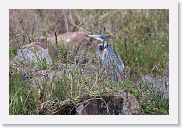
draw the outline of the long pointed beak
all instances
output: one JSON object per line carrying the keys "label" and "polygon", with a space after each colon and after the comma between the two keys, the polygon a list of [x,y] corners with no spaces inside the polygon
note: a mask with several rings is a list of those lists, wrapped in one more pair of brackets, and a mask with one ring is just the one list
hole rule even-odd
{"label": "long pointed beak", "polygon": [[103,41],[100,37],[100,35],[88,35],[88,37],[101,41]]}

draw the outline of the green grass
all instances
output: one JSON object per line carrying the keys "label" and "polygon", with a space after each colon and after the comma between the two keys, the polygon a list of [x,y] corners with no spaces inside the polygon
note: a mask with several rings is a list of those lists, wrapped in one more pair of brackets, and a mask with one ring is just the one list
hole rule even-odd
{"label": "green grass", "polygon": [[[169,61],[169,48],[168,25],[168,10],[152,10],[148,11],[148,17],[144,10],[76,10],[75,13],[77,14],[80,26],[91,32],[109,34],[108,30],[112,36],[109,39],[110,45],[117,50],[123,59],[127,72],[127,79],[122,83],[117,83],[111,80],[98,62],[95,63],[99,71],[94,75],[86,76],[80,72],[81,68],[76,64],[74,58],[69,58],[69,48],[63,45],[58,47],[54,50],[50,51],[51,56],[53,60],[53,64],[49,67],[43,62],[39,62],[37,70],[44,70],[48,69],[57,70],[64,70],[65,74],[61,77],[56,77],[54,81],[48,82],[45,81],[39,85],[37,89],[34,89],[29,86],[28,80],[23,80],[21,72],[14,73],[10,78],[10,88],[9,93],[10,97],[9,106],[10,114],[16,115],[21,114],[39,114],[38,109],[42,103],[49,102],[53,102],[56,100],[63,101],[69,98],[75,103],[82,97],[86,95],[93,96],[100,96],[107,93],[115,94],[117,92],[127,90],[137,98],[142,108],[142,114],[156,115],[157,114],[169,114],[169,100],[164,98],[162,94],[158,93],[153,93],[151,87],[143,86],[139,89],[136,85],[136,83],[143,75],[148,74],[162,76],[165,68]],[[29,43],[35,40],[35,34],[31,33],[28,37],[22,36],[15,42],[20,45],[10,45],[10,60],[16,55],[17,51],[25,42]],[[89,49],[87,53],[80,57],[78,51],[78,59],[86,58],[93,59],[97,57],[95,49]],[[52,21],[47,16],[38,18],[39,24],[46,25]],[[26,20],[21,17],[19,23],[21,27],[20,29],[22,33],[26,33],[25,28]],[[63,68],[61,69],[56,66],[60,63],[63,63]],[[148,92],[151,92],[154,96],[152,97],[148,96]],[[51,84],[55,87],[50,88]],[[156,66],[159,69],[155,69]]]}
{"label": "green grass", "polygon": [[9,104],[10,102],[9,106],[10,114],[34,114],[34,111],[36,108],[34,99],[31,97],[32,91],[29,85],[26,81],[25,82],[20,74],[15,74],[11,77],[10,78],[10,83],[9,88],[10,86],[9,90],[10,98]]}

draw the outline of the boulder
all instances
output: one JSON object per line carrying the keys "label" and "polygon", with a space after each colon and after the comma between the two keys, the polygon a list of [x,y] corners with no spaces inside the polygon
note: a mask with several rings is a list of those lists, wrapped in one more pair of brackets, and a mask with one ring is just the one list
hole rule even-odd
{"label": "boulder", "polygon": [[[78,31],[76,32],[69,32],[62,34],[57,35],[57,44],[58,42],[57,46],[58,45],[64,44],[72,47],[76,45],[77,46],[82,45],[80,44],[84,44],[84,43],[89,41],[89,37],[88,39],[87,34],[86,32]],[[47,41],[50,45],[56,45],[56,37],[54,36],[50,37],[49,38],[48,36]]]}
{"label": "boulder", "polygon": [[138,102],[134,96],[127,92],[121,92],[120,94],[113,96],[115,95],[106,95],[97,97],[87,98],[83,98],[81,103],[77,106],[76,111],[78,115],[137,115],[141,114],[141,108]]}
{"label": "boulder", "polygon": [[17,51],[17,55],[15,56],[15,60],[17,60],[23,63],[27,62],[30,63],[38,63],[44,61],[46,61],[44,62],[48,65],[51,65],[52,64],[52,60],[49,54],[48,47],[46,43],[42,42],[33,42],[35,43],[28,44],[24,46],[20,49]]}
{"label": "boulder", "polygon": [[138,87],[142,89],[142,87],[143,89],[145,85],[150,91],[148,95],[150,96],[148,97],[150,97],[156,93],[160,93],[166,98],[170,97],[169,96],[169,77],[167,76],[162,76],[164,77],[149,75],[144,75],[141,79],[139,83],[138,82]]}

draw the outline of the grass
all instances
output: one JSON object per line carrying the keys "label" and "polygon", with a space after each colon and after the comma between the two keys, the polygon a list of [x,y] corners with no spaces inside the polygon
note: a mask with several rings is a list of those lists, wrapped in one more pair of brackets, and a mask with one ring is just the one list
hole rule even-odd
{"label": "grass", "polygon": [[[116,49],[123,59],[127,72],[127,79],[122,83],[117,83],[111,80],[101,66],[98,60],[92,65],[96,66],[97,71],[95,75],[86,75],[81,73],[83,64],[81,62],[75,63],[76,59],[80,60],[84,58],[93,59],[97,58],[95,49],[89,49],[87,53],[82,55],[78,53],[73,58],[69,57],[70,49],[64,45],[57,47],[57,49],[50,51],[51,56],[53,60],[53,64],[49,67],[43,62],[38,63],[38,67],[37,70],[42,70],[51,69],[60,71],[65,74],[61,77],[57,77],[52,81],[43,80],[39,85],[36,89],[30,87],[29,80],[25,80],[21,72],[13,73],[10,77],[10,88],[9,92],[10,98],[9,102],[10,104],[9,109],[11,115],[28,114],[40,114],[40,106],[45,103],[57,103],[57,101],[61,102],[67,99],[71,99],[76,104],[79,99],[80,98],[86,95],[93,96],[101,96],[104,94],[109,93],[114,94],[120,91],[127,90],[137,98],[142,108],[142,114],[155,115],[169,114],[169,100],[164,98],[161,93],[154,93],[150,87],[151,86],[142,86],[139,89],[136,85],[137,82],[143,75],[148,74],[158,76],[162,76],[165,68],[169,61],[168,55],[169,51],[168,26],[168,17],[169,15],[167,10],[89,10],[72,10],[72,14],[74,18],[75,23],[85,29],[94,33],[102,33],[110,35],[109,40],[111,46]],[[17,32],[21,35],[14,40],[14,35],[10,33],[10,37],[15,42],[10,45],[10,59],[14,58],[18,50],[26,43],[32,43],[35,39],[35,35],[46,33],[52,34],[50,31],[51,26],[55,29],[59,26],[65,27],[66,25],[62,22],[54,23],[61,18],[56,16],[55,22],[51,20],[51,13],[60,12],[57,10],[49,11],[49,16],[46,9],[39,12],[32,11],[30,16],[37,17],[37,21],[32,23],[36,25],[30,26],[28,19],[23,12],[17,13],[19,19],[17,20],[18,28]],[[39,32],[35,26],[39,26],[46,29]],[[69,30],[73,29],[73,24],[69,23]],[[57,68],[60,63],[64,65],[62,68]],[[11,20],[10,21],[10,28],[14,27]],[[51,113],[51,109],[47,109],[50,111],[43,113],[46,114]],[[148,95],[149,91],[153,96]],[[14,17],[12,13],[10,16]]]}
{"label": "grass", "polygon": [[9,95],[10,93],[10,102],[9,106],[10,110],[13,114],[34,114],[33,110],[36,109],[35,103],[33,99],[29,99],[29,98],[31,94],[31,89],[28,83],[21,78],[20,74],[15,74],[10,78],[10,82],[11,80],[9,87],[10,85]]}

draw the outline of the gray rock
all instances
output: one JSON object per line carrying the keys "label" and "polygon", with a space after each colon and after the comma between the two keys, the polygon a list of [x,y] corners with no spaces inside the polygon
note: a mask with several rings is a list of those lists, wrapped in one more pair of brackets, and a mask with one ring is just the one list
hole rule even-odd
{"label": "gray rock", "polygon": [[162,77],[149,75],[146,75],[142,77],[140,82],[138,83],[138,87],[141,88],[144,86],[147,86],[145,87],[149,88],[149,91],[151,88],[151,94],[148,94],[151,96],[153,92],[155,93],[159,93],[159,92],[166,98],[170,97],[169,96],[169,77],[167,76]]}
{"label": "gray rock", "polygon": [[141,108],[138,102],[134,96],[127,92],[123,92],[115,96],[111,95],[107,95],[99,97],[87,98],[83,99],[81,103],[77,106],[76,111],[78,115],[137,115],[141,114]]}
{"label": "gray rock", "polygon": [[44,60],[45,60],[45,61],[47,65],[51,65],[52,64],[52,60],[49,54],[48,49],[45,45],[41,45],[43,44],[41,43],[35,42],[37,43],[28,44],[24,46],[20,49],[17,52],[17,56],[16,54],[15,60],[17,60],[24,63],[27,62],[31,63],[35,63],[35,64],[40,62]]}

